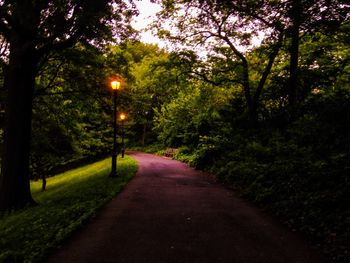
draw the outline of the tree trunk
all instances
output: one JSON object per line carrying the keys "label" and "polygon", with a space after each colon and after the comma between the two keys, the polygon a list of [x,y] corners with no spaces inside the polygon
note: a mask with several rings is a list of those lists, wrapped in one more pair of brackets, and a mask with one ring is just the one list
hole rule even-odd
{"label": "tree trunk", "polygon": [[239,52],[238,50],[228,37],[226,36],[221,35],[220,37],[227,43],[235,55],[235,56],[241,60],[243,69],[242,78],[242,85],[244,90],[244,94],[246,101],[248,111],[249,121],[252,126],[255,126],[257,122],[257,109],[254,104],[251,94],[249,76],[249,67],[248,62],[243,53]]}
{"label": "tree trunk", "polygon": [[141,140],[141,145],[144,146],[145,146],[146,136],[147,128],[147,124],[143,124],[143,130]]}
{"label": "tree trunk", "polygon": [[291,33],[290,59],[290,64],[289,95],[289,101],[290,105],[294,105],[297,101],[298,91],[298,69],[299,47],[299,38],[302,8],[300,0],[292,0],[291,18],[292,22]]}
{"label": "tree trunk", "polygon": [[256,104],[255,103],[251,95],[251,91],[249,77],[249,69],[247,61],[243,61],[243,81],[242,83],[248,111],[249,122],[250,126],[255,127],[257,123],[258,117],[257,110],[258,105]]}
{"label": "tree trunk", "polygon": [[46,189],[46,182],[47,184],[45,172],[43,172],[42,177],[42,191],[45,191]]}
{"label": "tree trunk", "polygon": [[270,75],[272,67],[276,57],[277,57],[279,50],[282,44],[283,37],[283,33],[281,32],[278,39],[277,43],[274,46],[271,53],[270,53],[268,62],[265,68],[261,77],[252,101],[252,112],[255,113],[256,121],[258,118],[258,110],[260,106],[260,97],[268,77]]}
{"label": "tree trunk", "polygon": [[5,109],[6,123],[4,137],[4,150],[2,159],[0,183],[0,211],[23,207],[29,204],[35,204],[30,191],[30,175],[29,166],[30,150],[31,128],[32,105],[35,82],[36,67],[38,60],[36,56],[34,44],[29,43],[25,41],[17,40],[11,43],[9,63],[5,76],[4,87],[8,94],[7,104]]}

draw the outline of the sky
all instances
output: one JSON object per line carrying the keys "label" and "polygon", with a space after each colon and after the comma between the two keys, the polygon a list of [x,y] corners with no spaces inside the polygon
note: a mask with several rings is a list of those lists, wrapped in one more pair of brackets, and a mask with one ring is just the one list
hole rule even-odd
{"label": "sky", "polygon": [[[157,4],[151,3],[150,0],[136,0],[135,3],[140,12],[139,16],[135,17],[135,18],[132,24],[135,29],[140,30],[144,30],[147,26],[148,24],[152,22],[152,20],[157,12],[161,10],[161,7]],[[163,48],[165,47],[165,43],[160,40],[156,37],[152,35],[153,34],[149,31],[145,32],[141,32],[141,41],[145,43],[149,43],[156,44]]]}

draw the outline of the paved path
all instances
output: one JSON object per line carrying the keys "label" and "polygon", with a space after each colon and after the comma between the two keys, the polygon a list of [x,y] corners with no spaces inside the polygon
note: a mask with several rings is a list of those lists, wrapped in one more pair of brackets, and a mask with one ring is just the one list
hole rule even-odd
{"label": "paved path", "polygon": [[131,154],[139,163],[139,170],[137,175],[128,185],[125,190],[105,207],[99,215],[78,232],[60,249],[47,262],[72,262],[77,263],[82,262],[155,263],[262,263],[308,263],[325,262],[297,236],[267,216],[258,209],[249,205],[237,197],[229,190],[216,183],[205,174],[194,170],[182,163],[148,154],[138,153]]}

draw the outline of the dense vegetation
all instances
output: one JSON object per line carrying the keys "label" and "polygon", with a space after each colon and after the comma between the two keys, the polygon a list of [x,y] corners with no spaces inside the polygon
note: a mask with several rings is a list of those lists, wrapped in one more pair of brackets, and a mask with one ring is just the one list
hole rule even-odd
{"label": "dense vegetation", "polygon": [[42,193],[40,182],[32,182],[31,187],[34,198],[40,203],[40,206],[23,209],[17,211],[0,217],[0,262],[39,262],[46,256],[74,231],[94,215],[98,209],[123,189],[123,188],[136,172],[137,168],[136,161],[127,156],[118,160],[118,169],[120,177],[111,179],[107,177],[110,171],[110,158],[63,173],[48,179],[47,184],[47,190]]}
{"label": "dense vegetation", "polygon": [[[109,81],[113,76],[124,80],[118,96],[118,111],[128,113],[125,128],[128,147],[150,145],[156,149],[177,148],[176,158],[187,162],[197,168],[209,170],[217,175],[220,180],[238,190],[244,196],[275,213],[287,224],[305,234],[315,244],[339,262],[347,262],[350,258],[349,246],[350,234],[350,182],[349,178],[350,160],[350,40],[349,3],[341,0],[323,1],[309,0],[249,1],[201,0],[195,1],[180,0],[176,1],[160,1],[163,8],[152,27],[159,35],[173,44],[172,52],[163,50],[154,45],[143,44],[130,38],[116,43],[97,43],[81,40],[63,50],[51,50],[42,60],[35,81],[30,162],[30,175],[33,179],[52,175],[68,167],[109,154],[112,141],[112,102]],[[1,48],[2,64],[0,79],[2,83],[6,70],[7,56],[5,43]],[[1,110],[6,101],[6,89],[1,91]],[[1,132],[5,126],[4,112],[1,111]]]}

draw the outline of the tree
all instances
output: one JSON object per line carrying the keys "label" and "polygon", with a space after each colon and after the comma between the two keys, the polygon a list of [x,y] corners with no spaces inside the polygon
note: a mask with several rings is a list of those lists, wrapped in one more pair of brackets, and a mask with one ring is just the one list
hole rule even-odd
{"label": "tree", "polygon": [[166,147],[177,147],[186,146],[192,149],[196,148],[202,139],[208,138],[216,132],[222,133],[221,117],[219,112],[229,105],[231,100],[234,96],[234,92],[223,88],[212,86],[211,84],[198,80],[188,81],[188,86],[184,88],[170,101],[162,105],[161,109],[156,111],[154,126],[154,130],[157,131],[158,138]]}
{"label": "tree", "polygon": [[183,85],[184,84],[180,75],[179,69],[172,62],[170,54],[158,48],[152,50],[150,46],[144,46],[144,49],[150,49],[151,52],[138,63],[133,66],[133,71],[132,71],[135,81],[134,81],[131,93],[132,103],[134,107],[133,114],[135,122],[136,120],[135,126],[139,127],[141,138],[140,142],[143,146],[148,141],[155,140],[155,135],[152,139],[152,121],[156,111],[160,109],[163,104],[169,102],[171,98],[175,97]]}
{"label": "tree", "polygon": [[99,49],[90,45],[80,43],[62,52],[51,53],[46,62],[41,68],[37,77],[33,105],[31,156],[31,178],[37,179],[52,175],[64,168],[107,153],[110,145],[108,136],[103,136],[110,131],[110,118],[111,114],[110,93],[104,83],[109,76],[107,72],[108,68],[105,62],[106,58]]}
{"label": "tree", "polygon": [[170,101],[173,97],[177,96],[178,91],[185,85],[184,77],[175,61],[172,60],[172,55],[164,50],[155,45],[142,43],[137,41],[128,41],[118,46],[111,47],[106,56],[110,66],[123,74],[126,85],[120,95],[120,110],[124,110],[128,115],[128,125],[131,129],[133,133],[132,143],[144,145],[155,140],[156,137],[152,131],[154,114],[155,110],[160,109],[163,104]]}
{"label": "tree", "polygon": [[[280,24],[271,19],[267,19],[269,10],[262,2],[246,1],[237,2],[225,1],[185,1],[163,1],[164,10],[159,14],[158,27],[160,35],[173,40],[178,43],[188,45],[192,47],[197,46],[203,47],[206,52],[208,58],[204,63],[207,68],[200,67],[194,74],[212,83],[218,85],[224,82],[234,84],[239,83],[243,88],[244,95],[250,120],[253,124],[257,122],[260,96],[269,75],[275,59],[282,44],[284,37],[284,31]],[[259,63],[264,64],[264,68],[261,73],[258,83],[254,86],[250,75],[251,67],[252,66],[249,60],[249,51],[253,46],[252,42],[254,37],[257,37],[258,30],[264,31],[264,38],[263,45],[267,51]],[[162,23],[172,20],[175,25],[176,31],[175,33],[162,29]],[[212,80],[218,76],[216,76],[218,72],[223,76],[232,71],[235,78],[227,78],[223,81],[217,82]],[[221,60],[221,67],[216,72],[209,63],[211,58],[217,61]],[[220,64],[216,62],[216,67]],[[251,10],[255,10],[252,14]]]}
{"label": "tree", "polygon": [[97,45],[117,35],[122,36],[127,32],[127,23],[133,12],[129,11],[125,12],[127,5],[124,1],[120,0],[87,1],[75,0],[60,1],[56,0],[46,1],[34,1],[26,0],[20,1],[0,0],[0,29],[1,39],[9,44],[6,65],[4,71],[4,88],[7,93],[5,108],[5,125],[4,146],[1,169],[0,188],[0,210],[6,210],[14,208],[19,208],[34,202],[31,196],[29,182],[29,164],[31,129],[32,109],[35,81],[39,66],[50,52],[61,50],[72,46],[79,41],[93,42]]}
{"label": "tree", "polygon": [[309,34],[311,32],[313,33],[323,31],[331,31],[335,30],[343,23],[347,20],[349,20],[349,16],[350,6],[347,1],[339,0],[322,1],[316,0],[289,0],[285,2],[285,8],[279,11],[287,13],[283,15],[284,19],[285,27],[290,38],[290,57],[289,80],[288,86],[289,90],[289,102],[292,106],[301,98],[300,94],[302,93],[299,89],[298,73],[299,65],[298,61],[299,59],[299,50],[301,33]]}

